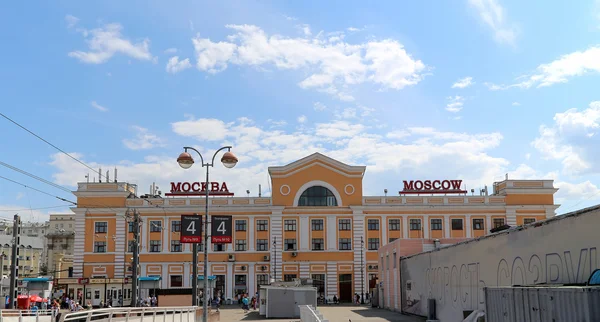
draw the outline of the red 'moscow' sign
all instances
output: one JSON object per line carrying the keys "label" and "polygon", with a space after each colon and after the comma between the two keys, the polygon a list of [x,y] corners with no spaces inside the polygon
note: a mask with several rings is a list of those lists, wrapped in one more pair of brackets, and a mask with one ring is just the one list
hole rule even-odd
{"label": "red 'moscow' sign", "polygon": [[234,193],[229,192],[226,182],[218,183],[220,182],[210,182],[208,186],[207,186],[206,182],[176,182],[171,182],[171,188],[170,193],[165,193],[166,196],[182,196],[201,195],[205,195],[208,187],[209,195],[216,196],[233,196]]}
{"label": "red 'moscow' sign", "polygon": [[403,190],[398,193],[402,194],[437,194],[460,193],[467,193],[467,191],[462,189],[462,180],[418,180],[414,181],[403,181],[404,186]]}

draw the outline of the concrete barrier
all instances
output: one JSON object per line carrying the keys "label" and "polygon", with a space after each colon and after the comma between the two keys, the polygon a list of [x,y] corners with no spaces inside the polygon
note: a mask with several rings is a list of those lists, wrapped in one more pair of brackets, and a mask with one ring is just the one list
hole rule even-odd
{"label": "concrete barrier", "polygon": [[0,322],[51,322],[55,312],[51,310],[40,310],[33,312],[29,310],[6,309],[2,309],[0,312]]}
{"label": "concrete barrier", "polygon": [[328,320],[324,319],[322,315],[319,313],[317,309],[309,305],[299,305],[301,322],[328,322]]}

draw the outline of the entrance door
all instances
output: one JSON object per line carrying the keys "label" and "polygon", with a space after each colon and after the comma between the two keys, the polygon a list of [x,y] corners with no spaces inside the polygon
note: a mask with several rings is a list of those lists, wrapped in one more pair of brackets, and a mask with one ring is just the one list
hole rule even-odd
{"label": "entrance door", "polygon": [[95,289],[94,288],[92,296],[93,294],[92,305],[95,306],[99,306],[101,301],[101,289]]}
{"label": "entrance door", "polygon": [[342,302],[353,302],[352,285],[352,274],[340,274],[339,277],[339,301]]}
{"label": "entrance door", "polygon": [[325,274],[312,274],[312,281],[313,279],[312,285],[317,288],[317,292],[318,304],[323,304],[321,301],[321,297],[324,297],[325,293]]}

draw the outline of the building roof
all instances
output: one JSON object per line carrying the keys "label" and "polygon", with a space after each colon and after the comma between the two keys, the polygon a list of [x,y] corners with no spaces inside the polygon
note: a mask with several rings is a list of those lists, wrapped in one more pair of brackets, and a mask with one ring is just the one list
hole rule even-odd
{"label": "building roof", "polygon": [[[42,238],[31,237],[27,236],[21,236],[20,239],[21,245],[22,245],[27,248],[28,247],[35,249],[43,249],[44,247],[44,242]],[[0,234],[0,244],[3,245],[12,245],[12,235],[4,235]]]}

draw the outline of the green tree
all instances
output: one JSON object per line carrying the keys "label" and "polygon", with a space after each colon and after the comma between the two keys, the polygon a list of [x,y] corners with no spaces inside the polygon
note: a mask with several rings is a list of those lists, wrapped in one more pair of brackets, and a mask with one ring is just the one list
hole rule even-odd
{"label": "green tree", "polygon": [[40,267],[39,274],[42,275],[47,275],[48,273],[48,268],[46,264],[41,264]]}

